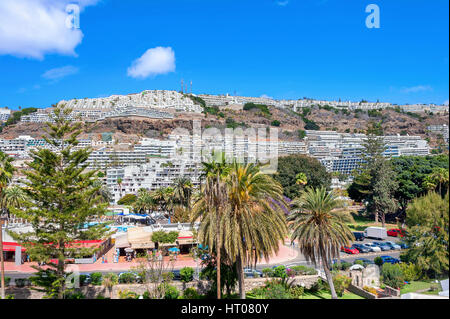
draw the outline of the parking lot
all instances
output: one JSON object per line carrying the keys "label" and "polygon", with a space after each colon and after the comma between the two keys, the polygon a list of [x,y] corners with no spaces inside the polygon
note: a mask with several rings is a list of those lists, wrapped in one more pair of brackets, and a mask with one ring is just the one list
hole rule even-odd
{"label": "parking lot", "polygon": [[[385,255],[391,256],[395,258],[399,258],[401,250],[390,250],[388,251],[374,252],[354,254],[350,254],[343,252],[340,253],[341,259],[350,262],[354,261],[355,259],[362,258],[366,258],[372,260],[376,257],[378,256]],[[376,242],[382,242],[391,241],[395,243],[400,242],[401,238],[399,237],[394,237],[388,236],[387,238],[383,240],[379,240],[370,238],[366,238],[365,237],[363,241],[356,241],[351,244],[364,244]]]}

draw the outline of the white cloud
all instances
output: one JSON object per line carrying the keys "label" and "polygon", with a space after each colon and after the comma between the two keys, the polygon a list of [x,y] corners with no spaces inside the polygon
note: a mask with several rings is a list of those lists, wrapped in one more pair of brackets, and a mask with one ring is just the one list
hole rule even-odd
{"label": "white cloud", "polygon": [[[80,29],[68,28],[66,22],[68,15],[65,9],[70,0],[0,0],[0,55],[5,54],[21,57],[33,58],[42,60],[46,54],[55,53],[59,54],[76,56],[75,49],[82,41],[83,35]],[[87,6],[96,4],[99,0],[80,0],[78,3],[81,11]]]}
{"label": "white cloud", "polygon": [[415,93],[427,91],[431,91],[432,89],[432,87],[428,85],[417,85],[417,86],[402,88],[401,92],[402,91],[404,93]]}
{"label": "white cloud", "polygon": [[49,80],[58,80],[70,75],[72,75],[78,73],[79,69],[76,67],[68,65],[63,67],[51,69],[42,74],[42,77]]}
{"label": "white cloud", "polygon": [[449,103],[449,100],[447,99],[448,100],[444,101],[443,105],[447,105],[448,107]]}
{"label": "white cloud", "polygon": [[283,7],[288,5],[289,4],[289,0],[284,0],[286,1],[277,1],[276,4],[280,6],[284,6]]}
{"label": "white cloud", "polygon": [[175,71],[175,54],[171,47],[158,47],[149,49],[139,58],[134,61],[127,71],[128,76],[135,78],[146,78],[150,76],[155,76],[159,74],[164,74]]}

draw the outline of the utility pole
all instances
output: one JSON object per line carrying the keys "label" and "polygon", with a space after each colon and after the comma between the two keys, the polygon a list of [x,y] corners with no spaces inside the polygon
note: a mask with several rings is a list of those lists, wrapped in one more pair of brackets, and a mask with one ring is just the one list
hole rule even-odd
{"label": "utility pole", "polygon": [[0,253],[1,273],[1,299],[5,299],[5,277],[4,262],[3,243],[3,229],[2,225],[3,223],[3,219],[1,215],[0,216]]}

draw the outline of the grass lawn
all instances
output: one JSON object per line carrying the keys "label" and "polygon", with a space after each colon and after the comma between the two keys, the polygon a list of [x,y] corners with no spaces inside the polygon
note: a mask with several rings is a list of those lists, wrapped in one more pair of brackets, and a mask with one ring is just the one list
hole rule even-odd
{"label": "grass lawn", "polygon": [[[408,284],[402,287],[401,290],[401,294],[404,294],[418,291],[428,289],[432,287],[439,287],[438,284],[432,282],[420,281],[413,281]],[[439,289],[433,291],[423,292],[421,293],[437,295],[439,290]]]}
{"label": "grass lawn", "polygon": [[[331,299],[331,295],[329,292],[325,291],[321,291],[315,294],[307,293],[303,296],[302,300],[303,299]],[[364,299],[364,298],[352,293],[347,291],[347,292],[344,293],[343,297],[339,297],[339,299]]]}
{"label": "grass lawn", "polygon": [[[366,218],[361,216],[354,212],[351,213],[352,217],[353,216],[355,223],[351,224],[348,224],[349,228],[354,231],[362,231],[371,226],[381,227],[382,226],[381,222],[377,223],[375,223],[373,219]],[[385,225],[386,229],[392,228],[396,228],[399,227],[395,224],[390,224],[386,223]]]}

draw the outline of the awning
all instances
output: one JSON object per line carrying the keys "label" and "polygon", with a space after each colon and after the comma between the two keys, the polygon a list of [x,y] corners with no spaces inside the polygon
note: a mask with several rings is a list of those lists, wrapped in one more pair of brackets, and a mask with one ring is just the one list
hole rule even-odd
{"label": "awning", "polygon": [[128,238],[127,234],[122,234],[121,236],[117,236],[115,239],[115,247],[118,248],[123,248],[130,247],[130,243],[128,242]]}
{"label": "awning", "polygon": [[[15,252],[17,246],[13,245],[3,245],[3,251],[6,252]],[[21,247],[21,251],[24,252],[27,250],[23,247]]]}
{"label": "awning", "polygon": [[177,240],[177,244],[180,245],[189,245],[194,244],[193,233],[190,231],[180,231]]}
{"label": "awning", "polygon": [[147,249],[145,248],[151,249],[155,247],[155,245],[152,241],[151,239],[152,233],[150,232],[145,231],[144,229],[140,227],[135,227],[137,228],[133,228],[129,229],[127,233],[128,241],[133,249]]}

